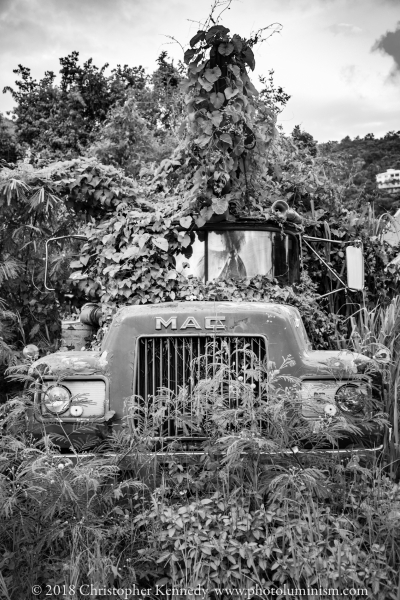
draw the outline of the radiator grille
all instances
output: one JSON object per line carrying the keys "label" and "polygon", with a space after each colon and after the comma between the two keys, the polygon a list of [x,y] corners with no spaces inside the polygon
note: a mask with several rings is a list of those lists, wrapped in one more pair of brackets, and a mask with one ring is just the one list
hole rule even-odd
{"label": "radiator grille", "polygon": [[[138,339],[136,364],[135,393],[146,404],[150,405],[153,398],[157,396],[161,390],[165,398],[171,397],[180,398],[183,403],[187,401],[198,383],[216,377],[221,395],[232,409],[237,402],[235,394],[230,392],[232,380],[244,380],[254,387],[254,391],[258,394],[257,366],[265,364],[267,353],[265,336],[223,336],[172,336],[142,337]],[[163,425],[157,430],[161,437],[191,436],[199,435],[186,428],[176,418],[172,402],[170,408],[164,411]],[[185,406],[186,415],[189,409]]]}

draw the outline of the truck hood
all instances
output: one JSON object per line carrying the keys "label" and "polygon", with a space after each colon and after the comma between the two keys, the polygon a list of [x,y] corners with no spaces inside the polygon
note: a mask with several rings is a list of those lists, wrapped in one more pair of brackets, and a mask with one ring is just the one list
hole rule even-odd
{"label": "truck hood", "polygon": [[345,350],[337,351],[307,350],[302,354],[303,366],[314,373],[319,371],[321,375],[326,376],[330,374],[336,377],[341,374],[349,376],[353,373],[357,374],[364,373],[367,367],[373,363],[370,358],[362,354]]}
{"label": "truck hood", "polygon": [[107,370],[108,364],[106,351],[102,354],[98,351],[69,351],[65,352],[58,352],[41,358],[34,362],[30,370],[31,372],[35,369],[41,370],[40,365],[43,365],[43,375],[49,374],[58,376],[79,375],[92,375],[97,373],[107,375]]}

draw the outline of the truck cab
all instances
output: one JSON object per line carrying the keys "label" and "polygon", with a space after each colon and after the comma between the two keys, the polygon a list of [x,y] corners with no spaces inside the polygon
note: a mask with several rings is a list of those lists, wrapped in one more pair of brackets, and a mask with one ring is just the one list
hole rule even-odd
{"label": "truck cab", "polygon": [[[36,435],[51,433],[66,437],[59,445],[68,449],[72,440],[85,437],[85,426],[89,423],[95,424],[98,437],[104,437],[110,430],[127,427],[127,407],[131,399],[155,413],[155,399],[163,398],[162,416],[153,426],[154,450],[162,443],[177,442],[192,450],[207,438],[200,426],[191,428],[169,399],[186,398],[185,417],[194,411],[194,397],[201,383],[218,374],[221,397],[228,407],[240,405],[239,387],[245,385],[261,398],[262,392],[259,373],[281,373],[285,392],[302,403],[302,419],[317,423],[328,416],[356,417],[380,408],[382,387],[374,385],[368,370],[370,359],[354,352],[313,350],[298,310],[293,306],[263,302],[213,301],[175,301],[166,303],[124,306],[118,310],[98,350],[80,350],[79,341],[68,350],[66,342],[58,352],[33,361],[30,372],[36,376],[35,407],[30,416],[29,429]],[[175,257],[175,269],[188,277],[196,277],[202,281],[247,279],[261,274],[284,285],[295,284],[300,279],[300,230],[289,223],[243,221],[210,223],[191,233],[191,242],[182,254]],[[348,448],[374,451],[381,446],[382,428],[372,426],[357,436],[344,436],[334,451],[344,451]]]}

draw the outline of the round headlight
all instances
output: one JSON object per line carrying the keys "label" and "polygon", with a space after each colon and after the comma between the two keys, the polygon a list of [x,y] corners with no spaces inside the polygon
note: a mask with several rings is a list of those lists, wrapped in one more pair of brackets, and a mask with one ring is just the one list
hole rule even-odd
{"label": "round headlight", "polygon": [[358,385],[354,384],[347,384],[340,387],[336,392],[335,396],[336,404],[343,413],[348,414],[358,414],[363,410],[365,402],[365,396],[366,392]]}
{"label": "round headlight", "polygon": [[36,345],[32,344],[28,344],[27,346],[23,348],[23,356],[28,359],[32,360],[36,360],[39,356],[39,349]]}
{"label": "round headlight", "polygon": [[56,414],[61,414],[67,411],[70,405],[71,395],[70,391],[66,387],[59,385],[50,387],[44,391],[44,398],[43,403],[46,409],[50,412]]}

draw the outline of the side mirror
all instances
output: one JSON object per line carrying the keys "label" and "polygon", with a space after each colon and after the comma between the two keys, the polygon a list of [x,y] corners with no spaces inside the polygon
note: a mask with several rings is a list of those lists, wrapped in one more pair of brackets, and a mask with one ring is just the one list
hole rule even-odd
{"label": "side mirror", "polygon": [[362,249],[361,247],[347,246],[346,250],[347,284],[351,290],[363,290],[364,286],[364,259]]}

